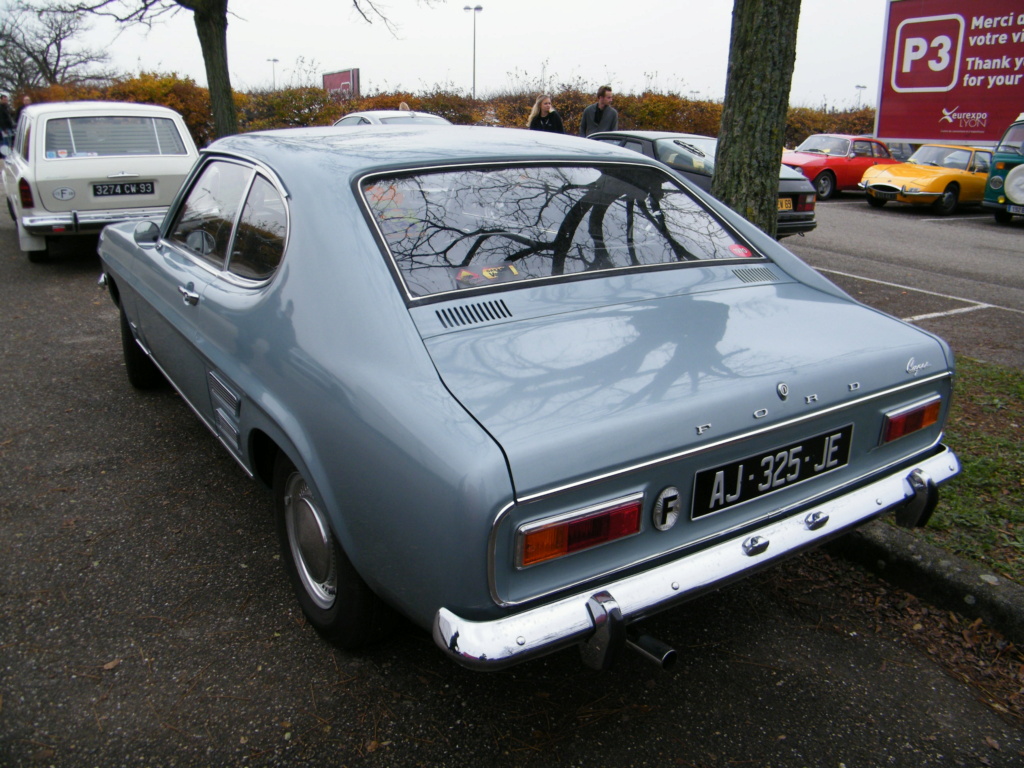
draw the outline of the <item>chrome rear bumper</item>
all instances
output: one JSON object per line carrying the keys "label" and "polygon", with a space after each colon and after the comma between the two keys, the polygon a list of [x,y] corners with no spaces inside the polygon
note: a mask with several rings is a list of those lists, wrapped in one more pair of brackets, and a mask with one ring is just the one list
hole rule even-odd
{"label": "chrome rear bumper", "polygon": [[936,486],[960,472],[960,462],[953,452],[942,445],[938,452],[917,463],[794,516],[769,523],[754,532],[715,545],[679,559],[577,594],[496,620],[479,622],[467,620],[442,607],[435,616],[432,634],[436,643],[461,665],[482,670],[497,669],[550,653],[573,644],[584,644],[591,657],[597,644],[600,654],[613,654],[617,649],[606,647],[608,621],[629,623],[722,586],[854,528],[896,507],[900,524],[911,525],[927,517],[936,499]]}
{"label": "chrome rear bumper", "polygon": [[99,232],[105,225],[130,221],[151,220],[161,222],[166,214],[167,206],[142,208],[114,209],[95,211],[74,211],[21,217],[21,225],[28,233],[37,236]]}

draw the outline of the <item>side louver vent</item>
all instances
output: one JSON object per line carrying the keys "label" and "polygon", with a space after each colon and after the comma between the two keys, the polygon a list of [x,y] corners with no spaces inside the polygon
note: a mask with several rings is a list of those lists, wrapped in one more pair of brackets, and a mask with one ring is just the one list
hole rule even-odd
{"label": "side louver vent", "polygon": [[512,314],[502,300],[481,302],[437,310],[436,315],[444,328],[451,328],[489,322],[502,319],[511,318]]}
{"label": "side louver vent", "polygon": [[746,283],[765,282],[775,282],[780,278],[770,269],[763,267],[753,267],[751,268],[743,268],[734,270],[734,275],[742,281]]}

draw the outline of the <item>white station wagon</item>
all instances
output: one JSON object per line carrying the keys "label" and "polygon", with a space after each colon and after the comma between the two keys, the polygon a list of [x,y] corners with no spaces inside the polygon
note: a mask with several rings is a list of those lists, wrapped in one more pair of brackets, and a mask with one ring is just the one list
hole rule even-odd
{"label": "white station wagon", "polygon": [[108,224],[130,220],[161,219],[197,157],[197,150],[181,116],[169,108],[147,104],[82,101],[29,105],[22,110],[13,147],[4,148],[3,184],[9,212],[17,225],[20,247],[34,263],[49,258],[49,243],[52,237],[97,233]]}

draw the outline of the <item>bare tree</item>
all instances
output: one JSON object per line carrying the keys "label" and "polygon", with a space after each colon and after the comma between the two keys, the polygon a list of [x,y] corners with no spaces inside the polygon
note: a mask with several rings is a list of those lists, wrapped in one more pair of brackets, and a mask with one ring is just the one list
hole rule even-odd
{"label": "bare tree", "polygon": [[82,47],[75,41],[89,29],[86,19],[73,13],[59,9],[33,8],[20,2],[5,5],[0,23],[0,87],[6,91],[20,91],[57,84],[63,85],[107,81],[112,73],[97,68],[110,59],[105,52]]}
{"label": "bare tree", "polygon": [[779,173],[795,57],[800,0],[734,0],[733,19],[726,91],[711,193],[772,236],[776,235]]}
{"label": "bare tree", "polygon": [[[61,0],[65,9],[80,12],[88,12],[113,18],[119,22],[149,25],[163,17],[176,13],[183,9],[192,12],[205,66],[216,135],[224,137],[238,132],[237,114],[232,95],[229,72],[226,34],[228,23],[228,0]],[[376,17],[390,26],[387,18],[377,6],[375,0],[351,0],[355,9],[369,24]]]}

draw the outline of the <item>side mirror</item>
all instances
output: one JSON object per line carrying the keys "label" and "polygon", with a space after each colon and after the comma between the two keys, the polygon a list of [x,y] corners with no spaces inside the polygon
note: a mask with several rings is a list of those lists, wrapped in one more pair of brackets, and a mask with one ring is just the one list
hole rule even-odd
{"label": "side mirror", "polygon": [[139,247],[146,248],[154,248],[158,241],[160,233],[159,227],[153,221],[144,221],[138,223],[134,231],[134,240]]}

